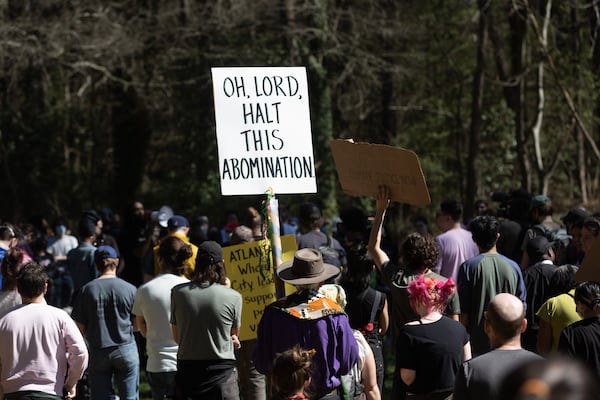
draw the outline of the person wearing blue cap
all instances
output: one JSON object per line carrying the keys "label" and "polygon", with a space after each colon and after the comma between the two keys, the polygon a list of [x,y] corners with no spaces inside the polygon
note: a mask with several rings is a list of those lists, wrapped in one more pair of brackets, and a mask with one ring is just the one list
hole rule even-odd
{"label": "person wearing blue cap", "polygon": [[[195,262],[198,252],[198,247],[190,242],[188,238],[188,234],[190,229],[190,225],[187,219],[180,215],[174,215],[168,219],[167,224],[168,233],[166,237],[175,237],[180,239],[192,249],[192,256],[185,260],[184,265],[184,269],[182,275],[189,279],[191,279],[195,266]],[[149,281],[160,273],[160,269],[158,261],[159,244],[153,247],[151,257],[145,268],[144,283]]]}
{"label": "person wearing blue cap", "polygon": [[94,252],[94,262],[99,274],[97,278],[84,285],[74,302],[72,317],[89,343],[90,361],[88,371],[92,400],[109,399],[113,393],[113,378],[121,400],[137,400],[139,383],[139,356],[133,332],[134,328],[132,310],[136,291],[136,287],[117,276],[118,257],[115,249],[109,246],[101,246]]}

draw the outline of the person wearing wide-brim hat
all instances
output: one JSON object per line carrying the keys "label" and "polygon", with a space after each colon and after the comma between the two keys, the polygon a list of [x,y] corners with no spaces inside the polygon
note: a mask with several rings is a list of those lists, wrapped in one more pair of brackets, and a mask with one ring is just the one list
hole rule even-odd
{"label": "person wearing wide-brim hat", "polygon": [[335,277],[340,274],[340,270],[337,266],[323,262],[322,255],[319,251],[311,248],[299,249],[295,254],[294,260],[282,263],[277,269],[277,274],[281,280],[293,285],[302,285],[320,283]]}
{"label": "person wearing wide-brim hat", "polygon": [[258,371],[265,374],[271,373],[273,360],[277,354],[298,345],[307,350],[315,349],[316,353],[313,359],[313,374],[310,388],[310,392],[314,394],[311,398],[333,400],[341,398],[341,376],[348,374],[358,359],[358,347],[347,318],[339,304],[318,293],[318,289],[325,281],[338,275],[340,271],[336,266],[325,263],[319,250],[306,248],[296,251],[293,261],[282,263],[276,270],[280,279],[296,287],[296,292],[269,305],[265,309],[257,330],[257,344],[254,352],[253,361]]}

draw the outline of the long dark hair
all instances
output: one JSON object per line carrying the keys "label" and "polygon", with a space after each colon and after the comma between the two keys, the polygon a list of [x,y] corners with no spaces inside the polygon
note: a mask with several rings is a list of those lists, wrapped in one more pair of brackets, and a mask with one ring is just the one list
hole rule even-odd
{"label": "long dark hair", "polygon": [[341,285],[348,290],[357,292],[361,292],[368,288],[371,282],[371,273],[373,269],[373,261],[366,248],[363,244],[359,244],[347,250],[347,268],[345,269],[341,279]]}
{"label": "long dark hair", "polygon": [[217,283],[224,284],[226,280],[225,270],[223,260],[216,260],[211,256],[207,254],[203,254],[199,253],[196,258],[195,269],[192,278],[193,281],[202,282]]}
{"label": "long dark hair", "polygon": [[192,248],[182,240],[174,236],[166,236],[160,243],[158,250],[158,256],[161,262],[162,272],[176,274],[180,275],[184,273],[185,266],[184,264],[186,260],[193,256]]}

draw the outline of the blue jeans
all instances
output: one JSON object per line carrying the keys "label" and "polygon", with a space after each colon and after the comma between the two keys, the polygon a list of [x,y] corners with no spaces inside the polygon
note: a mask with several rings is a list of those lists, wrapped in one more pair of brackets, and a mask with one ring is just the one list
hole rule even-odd
{"label": "blue jeans", "polygon": [[121,400],[138,400],[139,378],[139,357],[136,344],[137,343],[133,342],[128,344],[101,349],[90,349],[90,359],[88,371],[92,400],[106,400],[113,397],[113,377]]}
{"label": "blue jeans", "polygon": [[148,372],[147,370],[146,374],[148,382],[151,388],[152,396],[153,400],[175,399],[175,378],[176,372]]}

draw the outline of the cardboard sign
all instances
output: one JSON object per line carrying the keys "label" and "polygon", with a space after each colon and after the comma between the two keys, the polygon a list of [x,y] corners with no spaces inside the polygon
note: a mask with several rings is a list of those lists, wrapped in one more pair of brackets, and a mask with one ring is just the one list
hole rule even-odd
{"label": "cardboard sign", "polygon": [[212,73],[221,187],[222,195],[264,194],[271,186],[278,194],[313,193],[317,192],[310,118],[307,75],[304,67],[273,68],[269,67],[238,67],[234,68],[211,68]]}
{"label": "cardboard sign", "polygon": [[[265,253],[265,240],[222,248],[227,275],[231,281],[231,287],[242,295],[243,302],[240,335],[240,340],[256,339],[256,331],[265,307],[276,300],[273,268],[261,275],[261,258]],[[281,236],[283,262],[292,260],[297,249],[294,235]],[[294,287],[286,287],[286,294],[290,289],[294,292]]]}
{"label": "cardboard sign", "polygon": [[592,244],[589,254],[586,254],[581,265],[576,273],[575,278],[577,282],[593,281],[600,282],[600,269],[599,265],[600,259],[600,235],[597,236]]}
{"label": "cardboard sign", "polygon": [[403,203],[419,206],[425,206],[431,202],[425,180],[417,155],[410,150],[384,145],[364,143],[356,143],[346,140],[332,140],[330,144],[342,189],[350,195],[376,197],[379,185],[384,184],[391,188],[391,200]]}

